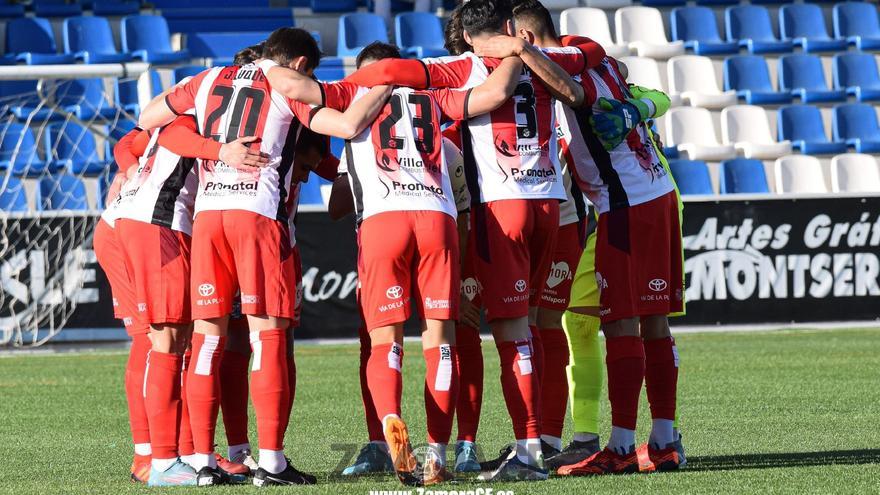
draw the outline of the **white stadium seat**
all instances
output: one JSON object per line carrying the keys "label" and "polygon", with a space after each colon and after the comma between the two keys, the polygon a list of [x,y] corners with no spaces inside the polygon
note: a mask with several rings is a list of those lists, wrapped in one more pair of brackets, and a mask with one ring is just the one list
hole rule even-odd
{"label": "white stadium seat", "polygon": [[625,45],[616,45],[612,39],[607,17],[604,11],[596,8],[573,8],[563,11],[560,16],[560,31],[562,35],[581,35],[589,37],[601,45],[609,56],[617,58],[629,54],[629,48]]}
{"label": "white stadium seat", "polygon": [[681,99],[679,95],[675,95],[669,94],[668,88],[663,80],[659,66],[656,60],[647,57],[625,56],[618,60],[625,65],[628,71],[627,80],[629,82],[646,88],[662,90],[667,93],[671,101],[671,106],[677,106],[681,105]]}
{"label": "white stadium seat", "polygon": [[734,90],[722,92],[715,77],[714,68],[712,62],[708,57],[695,55],[683,55],[671,58],[667,65],[669,88],[669,93],[680,95],[683,101],[693,106],[715,109],[719,109],[736,104],[737,100],[736,92]]}
{"label": "white stadium seat", "polygon": [[708,109],[693,107],[671,108],[666,115],[666,129],[669,139],[669,144],[677,147],[679,151],[685,153],[690,160],[719,161],[736,157],[736,148],[732,145],[720,144],[717,139],[712,121],[712,117]]}
{"label": "white stadium seat", "polygon": [[752,105],[736,105],[725,108],[721,113],[721,133],[724,144],[732,144],[747,158],[763,160],[775,159],[790,154],[792,149],[791,142],[787,140],[780,142],[775,140],[770,128],[765,110],[760,107]]}
{"label": "white stadium seat", "polygon": [[849,153],[835,156],[831,162],[830,177],[833,192],[880,192],[880,169],[876,160],[873,156],[857,153]]}
{"label": "white stadium seat", "polygon": [[615,33],[616,41],[621,44],[627,44],[631,49],[636,51],[637,55],[658,59],[668,59],[674,56],[684,54],[685,50],[683,41],[668,41],[665,33],[665,29],[660,11],[650,7],[633,6],[618,9],[615,13]]}
{"label": "white stadium seat", "polygon": [[790,155],[777,159],[774,164],[774,172],[777,192],[782,193],[827,193],[827,189],[821,164],[817,157],[806,155]]}

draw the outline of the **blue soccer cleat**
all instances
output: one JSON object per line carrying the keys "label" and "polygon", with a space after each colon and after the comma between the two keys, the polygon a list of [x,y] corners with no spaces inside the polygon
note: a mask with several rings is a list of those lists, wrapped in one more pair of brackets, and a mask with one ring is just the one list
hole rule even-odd
{"label": "blue soccer cleat", "polygon": [[360,451],[353,464],[345,468],[341,474],[344,476],[353,476],[374,473],[393,472],[394,470],[391,458],[387,452],[377,443],[369,442]]}
{"label": "blue soccer cleat", "polygon": [[153,487],[186,486],[197,486],[197,473],[193,468],[183,462],[178,458],[175,463],[165,470],[161,471],[152,466],[147,485]]}
{"label": "blue soccer cleat", "polygon": [[480,472],[481,468],[477,458],[476,446],[474,442],[466,441],[461,441],[457,443],[455,453],[455,461],[454,472]]}

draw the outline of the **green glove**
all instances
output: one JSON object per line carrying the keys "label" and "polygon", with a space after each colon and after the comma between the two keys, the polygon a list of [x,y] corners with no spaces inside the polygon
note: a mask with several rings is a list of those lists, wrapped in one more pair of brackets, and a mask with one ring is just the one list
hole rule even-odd
{"label": "green glove", "polygon": [[621,101],[608,99],[603,97],[598,100],[599,107],[602,111],[594,113],[591,119],[591,123],[597,135],[603,143],[605,149],[609,151],[617,147],[639,123],[651,117],[652,111],[648,104],[641,100],[632,98]]}

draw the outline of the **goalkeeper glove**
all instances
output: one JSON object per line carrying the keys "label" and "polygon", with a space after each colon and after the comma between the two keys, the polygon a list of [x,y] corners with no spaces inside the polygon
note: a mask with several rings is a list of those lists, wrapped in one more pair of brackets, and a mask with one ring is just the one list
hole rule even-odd
{"label": "goalkeeper glove", "polygon": [[603,111],[594,113],[591,119],[591,123],[597,135],[603,143],[605,149],[609,151],[617,147],[639,123],[651,117],[652,111],[649,105],[643,100],[631,98],[621,101],[604,98],[598,100],[599,108]]}

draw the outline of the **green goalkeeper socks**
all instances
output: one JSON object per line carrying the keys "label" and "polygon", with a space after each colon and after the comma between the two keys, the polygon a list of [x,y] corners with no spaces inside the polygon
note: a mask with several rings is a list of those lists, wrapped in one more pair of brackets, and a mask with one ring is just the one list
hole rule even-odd
{"label": "green goalkeeper socks", "polygon": [[570,363],[567,369],[569,392],[573,422],[574,432],[585,432],[598,433],[599,404],[602,386],[604,370],[602,351],[599,340],[599,318],[566,311],[563,315],[563,327],[568,337],[570,353]]}

